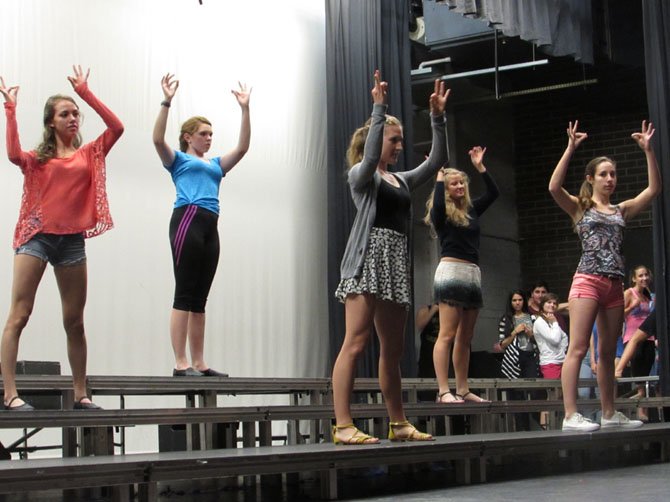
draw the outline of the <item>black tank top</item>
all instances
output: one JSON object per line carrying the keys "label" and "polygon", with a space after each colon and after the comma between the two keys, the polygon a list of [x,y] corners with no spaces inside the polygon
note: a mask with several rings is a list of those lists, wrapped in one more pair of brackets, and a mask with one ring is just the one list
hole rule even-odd
{"label": "black tank top", "polygon": [[411,204],[411,197],[409,191],[403,183],[399,182],[399,187],[395,187],[382,179],[378,189],[376,204],[376,215],[373,227],[390,229],[401,233],[407,236]]}

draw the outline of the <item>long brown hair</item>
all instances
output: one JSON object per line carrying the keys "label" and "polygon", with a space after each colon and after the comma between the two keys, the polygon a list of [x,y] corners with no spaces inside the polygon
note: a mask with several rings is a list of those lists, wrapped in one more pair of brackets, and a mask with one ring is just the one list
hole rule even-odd
{"label": "long brown hair", "polygon": [[[630,287],[633,288],[636,286],[635,278],[638,270],[644,269],[648,272],[650,284],[653,280],[653,275],[651,269],[643,264],[639,264],[632,268],[630,272],[630,276],[629,279],[630,283]],[[651,290],[647,286],[643,291],[644,295],[651,299]]]}
{"label": "long brown hair", "polygon": [[[348,168],[352,167],[363,160],[365,142],[367,138],[370,129],[371,119],[368,119],[365,123],[354,132],[351,138],[349,146],[346,153]],[[395,125],[401,127],[403,126],[399,119],[391,115],[386,115],[385,121],[385,125]]]}
{"label": "long brown hair", "polygon": [[[446,216],[449,221],[457,226],[465,227],[469,226],[470,218],[468,214],[468,210],[472,205],[469,192],[469,178],[466,173],[454,168],[443,168],[445,179],[444,188],[444,194],[446,210]],[[455,176],[457,175],[463,177],[465,192],[463,198],[456,202],[449,196],[447,188],[449,176]],[[436,236],[430,215],[433,208],[433,194],[431,193],[426,202],[426,213],[423,219],[424,222],[431,227],[431,235]]]}
{"label": "long brown hair", "polygon": [[[72,97],[65,95],[58,94],[49,97],[44,105],[43,118],[43,135],[41,143],[36,148],[37,158],[40,163],[45,163],[56,155],[57,144],[55,131],[51,124],[55,115],[55,107],[58,102],[64,100],[70,102],[80,109]],[[81,136],[78,132],[72,145],[76,148],[79,148],[83,142]]]}
{"label": "long brown hair", "polygon": [[593,159],[586,165],[585,172],[585,178],[580,188],[579,195],[578,194],[579,205],[582,211],[585,211],[591,208],[594,204],[592,200],[593,192],[592,186],[588,181],[587,176],[595,177],[597,166],[604,162],[610,162],[616,169],[616,163],[611,158],[604,156],[600,156]]}

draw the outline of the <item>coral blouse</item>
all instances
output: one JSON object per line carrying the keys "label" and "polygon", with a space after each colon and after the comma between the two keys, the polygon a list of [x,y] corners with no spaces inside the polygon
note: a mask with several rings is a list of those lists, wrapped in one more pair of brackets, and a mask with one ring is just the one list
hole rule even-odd
{"label": "coral blouse", "polygon": [[7,121],[6,141],[9,160],[20,167],[24,177],[23,193],[18,221],[15,229],[13,247],[17,248],[38,233],[67,234],[82,233],[86,238],[98,235],[113,227],[106,192],[106,182],[105,157],[123,132],[123,124],[104,104],[97,99],[84,83],[76,87],[75,91],[103,120],[108,128],[95,140],[82,146],[72,156],[65,158],[52,158],[43,163],[38,162],[36,151],[25,152],[21,149],[16,118],[16,103],[4,102]]}

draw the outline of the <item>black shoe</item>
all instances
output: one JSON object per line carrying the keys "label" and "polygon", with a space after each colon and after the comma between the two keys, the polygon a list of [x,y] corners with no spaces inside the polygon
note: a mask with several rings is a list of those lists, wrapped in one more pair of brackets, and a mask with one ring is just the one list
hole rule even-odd
{"label": "black shoe", "polygon": [[228,377],[230,376],[226,373],[219,372],[210,368],[207,369],[202,371],[201,373],[203,376],[212,377]]}
{"label": "black shoe", "polygon": [[189,367],[181,370],[177,369],[173,369],[173,376],[180,377],[186,376],[188,377],[192,377],[203,376],[203,373],[191,367]]}
{"label": "black shoe", "polygon": [[76,410],[100,410],[104,409],[97,405],[92,402],[86,403],[82,402],[82,400],[87,398],[87,396],[85,396],[74,402],[73,409]]}
{"label": "black shoe", "polygon": [[13,407],[11,407],[12,402],[13,402],[17,399],[19,399],[19,396],[15,396],[11,398],[7,404],[4,404],[4,409],[7,411],[33,411],[34,407],[33,406],[26,402],[20,405]]}

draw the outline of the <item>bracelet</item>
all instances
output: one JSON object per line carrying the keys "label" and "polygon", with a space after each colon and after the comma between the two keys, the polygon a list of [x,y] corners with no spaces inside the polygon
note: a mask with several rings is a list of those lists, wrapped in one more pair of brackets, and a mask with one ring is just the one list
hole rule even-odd
{"label": "bracelet", "polygon": [[170,108],[171,104],[169,101],[165,100],[161,102],[161,106],[163,106],[167,108]]}

